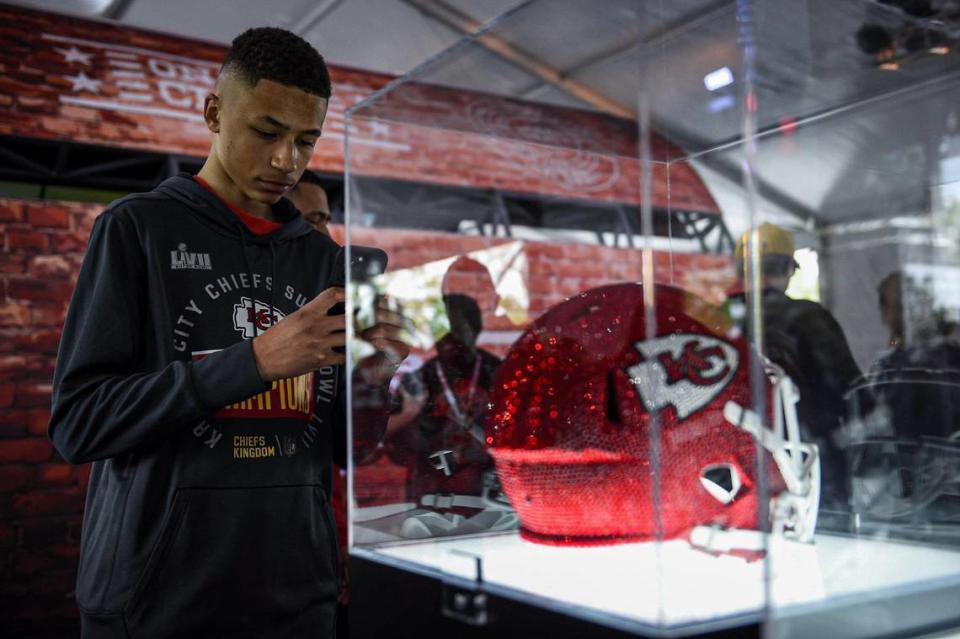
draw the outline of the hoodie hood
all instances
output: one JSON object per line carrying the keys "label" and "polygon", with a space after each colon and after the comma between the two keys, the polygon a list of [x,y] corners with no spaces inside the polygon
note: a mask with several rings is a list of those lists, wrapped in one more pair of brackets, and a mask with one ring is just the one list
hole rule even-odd
{"label": "hoodie hood", "polygon": [[155,191],[166,195],[190,208],[206,226],[219,233],[242,241],[246,244],[278,244],[309,234],[313,229],[303,218],[298,211],[287,199],[282,197],[271,208],[276,220],[283,225],[269,234],[258,236],[252,233],[242,221],[221,201],[193,179],[189,173],[181,173],[166,180],[156,187]]}

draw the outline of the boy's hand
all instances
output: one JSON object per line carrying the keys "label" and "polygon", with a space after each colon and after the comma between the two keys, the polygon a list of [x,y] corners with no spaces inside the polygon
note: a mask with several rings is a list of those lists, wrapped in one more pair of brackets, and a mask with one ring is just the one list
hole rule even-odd
{"label": "boy's hand", "polygon": [[345,361],[345,353],[333,350],[338,347],[342,351],[345,344],[345,319],[343,315],[327,315],[328,311],[337,303],[344,301],[344,288],[331,286],[301,308],[286,317],[253,340],[253,348],[256,364],[262,379],[267,383],[280,379],[294,377],[325,366],[342,365]]}

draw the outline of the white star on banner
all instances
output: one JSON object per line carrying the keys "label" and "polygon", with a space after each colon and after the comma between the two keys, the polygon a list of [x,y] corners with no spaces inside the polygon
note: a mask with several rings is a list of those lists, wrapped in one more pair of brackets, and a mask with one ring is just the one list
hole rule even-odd
{"label": "white star on banner", "polygon": [[73,85],[72,91],[76,92],[81,91],[88,91],[94,93],[99,93],[99,87],[101,81],[92,79],[82,72],[75,76],[65,76],[67,80],[71,81]]}
{"label": "white star on banner", "polygon": [[382,136],[387,137],[390,133],[390,127],[386,124],[378,121],[374,121],[370,123],[371,133],[376,136]]}
{"label": "white star on banner", "polygon": [[64,56],[64,60],[66,63],[77,62],[89,66],[91,63],[90,58],[95,54],[91,53],[86,53],[81,51],[74,46],[69,49],[63,49],[57,48],[56,50]]}

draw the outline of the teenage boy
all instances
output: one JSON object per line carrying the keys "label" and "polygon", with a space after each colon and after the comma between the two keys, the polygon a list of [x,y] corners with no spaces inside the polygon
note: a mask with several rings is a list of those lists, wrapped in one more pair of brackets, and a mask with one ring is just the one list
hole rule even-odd
{"label": "teenage boy", "polygon": [[[330,286],[337,247],[326,235],[315,233],[283,195],[299,181],[320,136],[332,88],[322,57],[303,39],[279,28],[250,29],[235,39],[204,107],[204,119],[214,138],[200,174],[175,176],[148,193],[130,195],[110,205],[94,226],[64,328],[55,375],[50,435],[60,453],[72,463],[93,462],[84,520],[77,590],[84,637],[330,637],[334,623],[338,582],[337,552],[328,499],[330,463],[344,430],[344,316],[327,314],[344,296],[343,289]],[[401,339],[401,319],[382,305],[375,326],[360,334],[382,354],[383,366],[366,368],[366,383],[384,383],[409,350]]]}

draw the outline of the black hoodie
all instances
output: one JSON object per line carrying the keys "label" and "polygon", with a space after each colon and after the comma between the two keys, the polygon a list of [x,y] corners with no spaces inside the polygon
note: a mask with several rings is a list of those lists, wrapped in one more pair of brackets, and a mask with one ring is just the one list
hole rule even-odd
{"label": "black hoodie", "polygon": [[330,460],[344,427],[340,367],[332,367],[270,385],[260,379],[250,340],[327,288],[338,247],[329,237],[314,231],[285,199],[272,209],[282,228],[257,237],[219,200],[187,175],[178,175],[149,193],[131,195],[112,204],[96,221],[66,319],[55,374],[50,436],[59,452],[72,463],[93,462],[84,517],[77,594],[85,637],[323,637],[332,626],[337,592],[337,550],[328,498]]}

